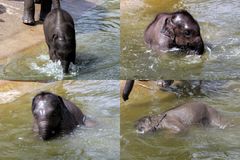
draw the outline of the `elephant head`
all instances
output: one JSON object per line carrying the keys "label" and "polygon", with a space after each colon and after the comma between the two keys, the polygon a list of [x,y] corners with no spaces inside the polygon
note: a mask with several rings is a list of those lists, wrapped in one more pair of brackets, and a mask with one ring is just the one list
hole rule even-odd
{"label": "elephant head", "polygon": [[200,28],[198,22],[193,18],[191,14],[184,10],[182,10],[177,12],[171,13],[164,13],[158,14],[153,22],[149,25],[145,31],[145,33],[144,38],[146,43],[149,44],[152,48],[156,48],[160,50],[168,50],[175,47],[176,48],[180,49],[182,51],[186,51],[187,54],[195,54],[199,55],[203,54],[204,50],[204,44],[202,38],[201,39]]}
{"label": "elephant head", "polygon": [[[62,127],[63,119],[65,118],[64,115],[66,114],[67,110],[61,97],[47,92],[41,92],[35,96],[32,102],[32,112],[34,120],[34,130],[39,132],[38,133],[39,135],[43,140],[47,140],[55,136],[61,132],[62,131]],[[68,127],[72,127],[71,122]]]}
{"label": "elephant head", "polygon": [[146,116],[138,120],[136,125],[134,126],[137,128],[137,132],[141,134],[145,134],[144,133],[156,131],[156,130],[161,128],[161,123],[163,119],[168,115],[164,113],[163,114],[152,116]]}

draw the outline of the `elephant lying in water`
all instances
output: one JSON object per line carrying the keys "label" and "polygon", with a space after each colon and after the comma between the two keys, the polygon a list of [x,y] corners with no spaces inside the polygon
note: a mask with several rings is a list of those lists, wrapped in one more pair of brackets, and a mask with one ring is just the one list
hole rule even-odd
{"label": "elephant lying in water", "polygon": [[34,97],[32,103],[32,112],[34,120],[33,125],[33,131],[38,133],[40,137],[44,140],[48,140],[52,138],[61,134],[71,133],[70,132],[75,128],[80,125],[89,126],[93,126],[94,122],[93,121],[86,118],[86,117],[76,105],[69,101],[57,95],[47,92],[41,92]]}
{"label": "elephant lying in water", "polygon": [[49,50],[49,55],[51,60],[55,62],[56,61],[60,60],[63,70],[64,74],[69,72],[69,66],[71,62],[75,65],[76,51],[76,43],[75,32],[74,23],[73,19],[69,13],[64,10],[60,8],[60,5],[59,0],[55,0],[54,7],[55,7],[47,16],[45,20],[43,25],[46,43],[47,43]]}
{"label": "elephant lying in water", "polygon": [[173,133],[178,133],[182,131],[184,131],[189,127],[194,124],[208,125],[212,126],[216,126],[223,129],[227,126],[218,112],[218,111],[211,107],[206,105],[206,104],[199,102],[190,102],[192,103],[188,103],[181,105],[180,105],[167,111],[157,115],[147,116],[144,117],[139,120],[138,121],[136,125],[137,131],[139,133],[143,134],[147,132],[153,132],[157,130],[166,129]]}
{"label": "elephant lying in water", "polygon": [[199,24],[198,23],[191,15],[191,14],[184,10],[183,10],[171,13],[161,13],[157,15],[155,19],[151,22],[145,31],[144,36],[145,43],[149,45],[152,49],[159,51],[168,51],[171,49],[175,48],[180,49],[180,51],[186,52],[188,54],[193,54],[202,55],[204,51],[204,45],[203,41],[201,37]]}

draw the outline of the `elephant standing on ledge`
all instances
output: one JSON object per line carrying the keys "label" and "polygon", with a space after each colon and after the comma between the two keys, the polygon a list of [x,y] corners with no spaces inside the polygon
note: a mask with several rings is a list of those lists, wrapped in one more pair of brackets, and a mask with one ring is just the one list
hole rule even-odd
{"label": "elephant standing on ledge", "polygon": [[144,36],[145,43],[149,45],[152,49],[159,51],[167,51],[174,48],[181,49],[179,50],[185,52],[188,54],[193,54],[202,55],[204,51],[204,44],[202,38],[201,39],[200,28],[198,22],[193,18],[191,14],[184,10],[182,10],[177,12],[171,13],[161,13],[157,15],[155,19],[151,22],[145,31]]}
{"label": "elephant standing on ledge", "polygon": [[47,15],[51,10],[52,6],[52,0],[24,0],[24,10],[23,17],[22,19],[24,24],[30,25],[34,25],[35,23],[34,17],[35,15],[35,6],[34,2],[36,3],[40,3],[41,5],[40,15],[39,19],[40,21],[44,21],[44,20]]}

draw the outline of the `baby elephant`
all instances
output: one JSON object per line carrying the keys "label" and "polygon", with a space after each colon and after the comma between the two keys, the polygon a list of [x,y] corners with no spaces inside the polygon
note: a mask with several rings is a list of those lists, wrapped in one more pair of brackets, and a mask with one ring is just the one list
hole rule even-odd
{"label": "baby elephant", "polygon": [[46,43],[47,43],[49,50],[49,55],[51,60],[55,62],[56,61],[60,60],[63,68],[63,73],[68,73],[69,71],[69,66],[71,62],[75,64],[76,50],[76,45],[75,32],[74,23],[73,19],[69,13],[64,10],[60,8],[60,5],[59,0],[55,0],[53,4],[54,8],[47,16],[45,20],[43,25]]}
{"label": "baby elephant", "polygon": [[171,13],[162,13],[158,14],[154,20],[149,25],[145,31],[144,37],[145,43],[147,43],[152,49],[162,51],[167,51],[174,48],[181,49],[179,50],[185,52],[188,54],[193,54],[202,55],[204,51],[204,45],[203,41],[201,37],[199,24],[198,23],[191,15],[191,14],[184,10],[182,10],[177,12]]}
{"label": "baby elephant", "polygon": [[207,125],[216,126],[222,129],[226,127],[226,123],[224,122],[222,118],[219,114],[215,109],[200,102],[190,102],[192,103],[188,103],[178,106],[158,115],[147,116],[142,118],[138,121],[136,125],[138,134],[139,133],[143,134],[147,132],[154,131],[161,129],[166,129],[171,130],[169,131],[173,133],[177,133],[183,131],[184,131],[191,125],[196,124]]}
{"label": "baby elephant", "polygon": [[33,131],[37,132],[42,139],[44,140],[48,140],[60,134],[65,134],[70,132],[76,127],[79,125],[86,125],[86,117],[76,105],[69,101],[64,99],[57,95],[47,92],[41,92],[35,96],[32,102],[32,112],[34,120],[33,125]]}

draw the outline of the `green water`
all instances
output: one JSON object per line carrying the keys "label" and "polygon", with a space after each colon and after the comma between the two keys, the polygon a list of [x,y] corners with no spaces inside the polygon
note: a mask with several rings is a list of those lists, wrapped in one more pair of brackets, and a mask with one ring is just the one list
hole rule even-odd
{"label": "green water", "polygon": [[74,19],[77,45],[76,50],[77,53],[76,58],[76,65],[70,66],[71,75],[63,75],[60,64],[54,63],[49,60],[48,49],[44,41],[43,42],[35,46],[29,48],[16,55],[7,58],[2,66],[0,66],[0,79],[25,80],[52,80],[73,79],[88,80],[95,79],[99,80],[106,79],[119,79],[120,70],[119,69],[119,56],[120,48],[119,43],[120,30],[119,32],[120,24],[120,13],[119,0],[96,0],[96,4],[84,1],[71,0],[71,3],[65,0],[60,3],[62,3],[62,7],[70,13]]}
{"label": "green water", "polygon": [[[155,159],[164,160],[190,160],[217,159],[221,160],[226,159],[238,160],[240,156],[240,141],[238,140],[240,137],[240,110],[239,106],[240,88],[240,81],[204,81],[200,93],[187,96],[184,94],[176,94],[172,92],[165,92],[158,89],[150,89],[136,85],[136,87],[131,94],[129,101],[125,102],[121,101],[121,107],[120,111],[121,115],[121,159],[123,160],[127,159],[138,160],[157,160]],[[207,127],[206,128],[202,127],[193,126],[184,134],[173,135],[165,131],[161,132],[161,131],[144,135],[137,134],[134,125],[138,119],[144,116],[159,113],[171,108],[179,104],[188,102],[194,100],[204,102],[218,110],[225,118],[229,122],[235,126],[223,129]]]}
{"label": "green water", "polygon": [[[240,9],[239,11],[240,4],[238,0],[232,0],[228,1],[220,0],[167,0],[160,1],[148,0],[141,1],[139,0],[135,0],[135,5],[128,5],[128,2],[121,6],[121,26],[121,79],[186,79],[204,79],[208,80],[231,79],[235,79],[240,77],[240,61],[239,57],[240,51],[240,40],[239,36],[240,34],[239,25]],[[197,56],[179,56],[168,54],[160,55],[149,49],[144,43],[143,38],[144,30],[155,17],[158,12],[172,12],[181,9],[187,9],[199,23],[203,40],[205,43],[205,55],[201,58]]]}
{"label": "green water", "polygon": [[[62,160],[69,159],[73,160],[86,159],[104,160],[109,159],[119,159],[120,155],[120,147],[119,136],[120,132],[119,105],[119,81],[61,81],[52,83],[40,85],[39,89],[33,91],[20,96],[16,96],[15,88],[0,92],[0,159],[20,159],[24,160],[29,159],[55,159]],[[51,141],[44,142],[37,137],[32,131],[32,125],[31,102],[34,95],[43,90],[49,91],[58,94],[75,103],[83,112],[87,116],[97,121],[97,126],[92,128],[77,128],[72,134],[61,137]],[[1,97],[7,94],[9,95],[1,100]],[[11,81],[6,88],[11,88]],[[7,97],[9,101],[5,101]]]}

